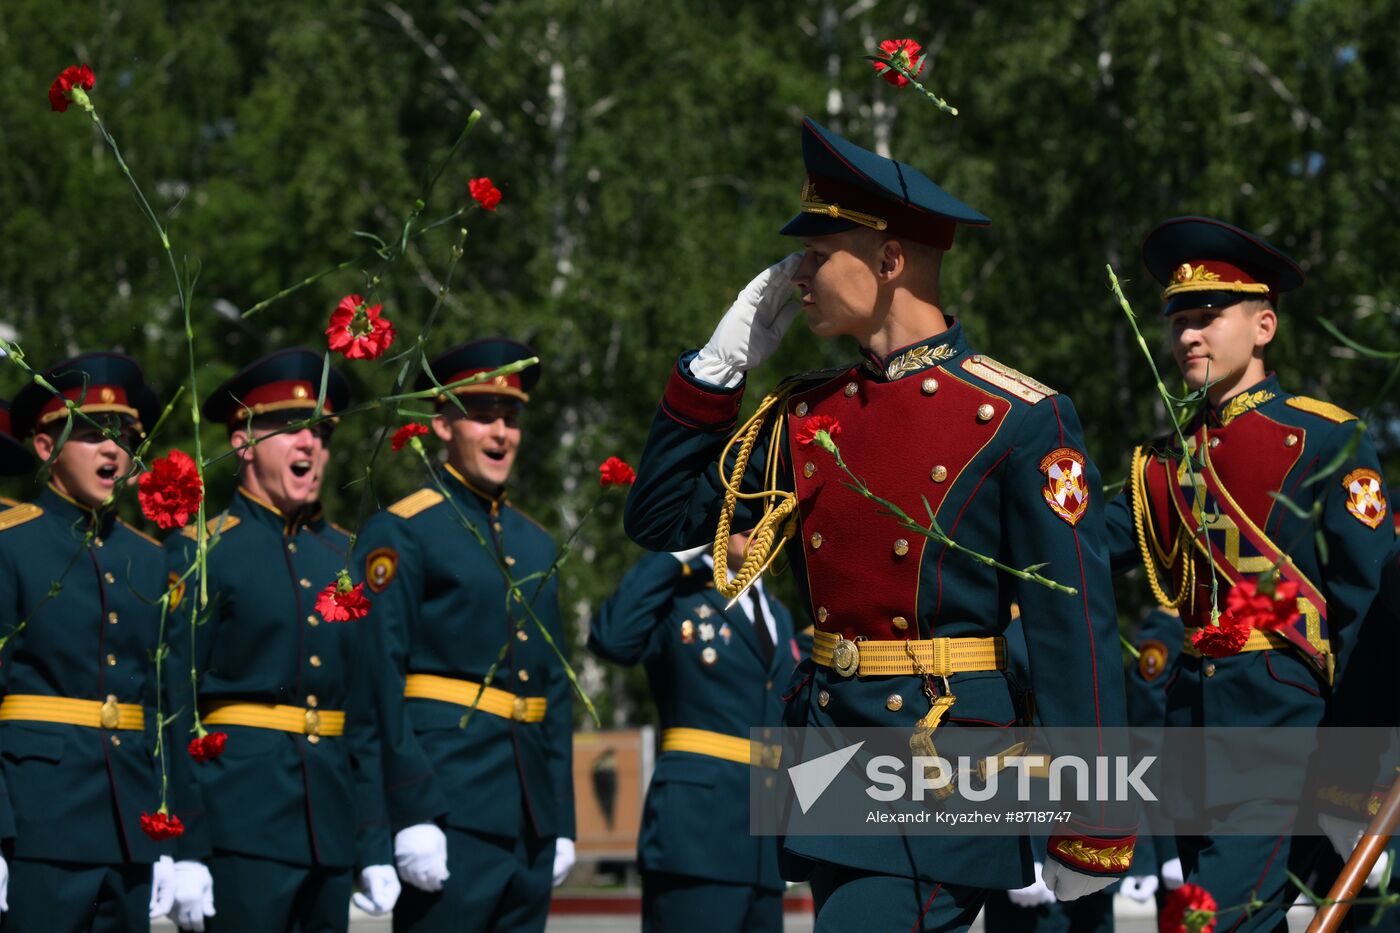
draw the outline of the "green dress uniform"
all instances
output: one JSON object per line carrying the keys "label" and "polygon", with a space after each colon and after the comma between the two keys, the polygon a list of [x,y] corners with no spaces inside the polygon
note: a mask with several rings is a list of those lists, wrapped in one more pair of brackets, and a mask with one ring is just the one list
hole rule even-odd
{"label": "green dress uniform", "polygon": [[588,646],[599,658],[625,665],[644,664],[661,723],[661,747],[645,803],[637,855],[643,878],[643,929],[649,931],[782,932],[784,883],[778,871],[778,838],[750,835],[750,766],[769,769],[769,783],[781,776],[778,764],[750,741],[751,728],[782,725],[782,691],[801,656],[789,611],[757,583],[741,599],[758,601],[760,618],[751,618],[741,604],[726,608],[729,601],[715,590],[707,556],[683,563],[668,554],[650,554],[634,565],[599,611],[590,628]]}
{"label": "green dress uniform", "polygon": [[[1336,698],[1366,685],[1348,680],[1358,638],[1380,582],[1382,557],[1395,541],[1378,460],[1368,437],[1357,437],[1354,415],[1323,401],[1291,394],[1272,375],[1203,411],[1182,429],[1198,465],[1189,471],[1174,436],[1136,449],[1127,490],[1110,504],[1108,523],[1113,560],[1118,571],[1144,565],[1160,602],[1180,608],[1183,651],[1164,684],[1167,726],[1316,727],[1327,718],[1343,726],[1355,720]],[[1204,306],[1225,307],[1250,298],[1271,298],[1302,283],[1302,274],[1291,260],[1251,234],[1209,218],[1177,218],[1158,227],[1143,245],[1147,267],[1166,288],[1166,313]],[[1222,909],[1247,904],[1253,895],[1272,904],[1292,902],[1287,870],[1303,877],[1317,852],[1317,838],[1294,837],[1286,830],[1275,836],[1179,836],[1177,842],[1188,879],[1209,889]],[[1299,584],[1299,615],[1274,632],[1255,631],[1240,652],[1226,657],[1202,657],[1190,635],[1211,622],[1213,574],[1221,611],[1229,588],[1278,566],[1283,581]],[[1295,781],[1278,780],[1266,789],[1247,779],[1210,783],[1198,804],[1223,819],[1267,804],[1261,798],[1296,802],[1304,789],[1301,771]],[[1222,745],[1208,750],[1212,762],[1243,776],[1252,765],[1247,748]],[[1231,927],[1240,930],[1265,930],[1284,923],[1279,910],[1266,907]],[[1274,494],[1286,495],[1302,512],[1321,510],[1316,524],[1276,501]],[[1309,481],[1340,457],[1343,466],[1317,483]],[[1195,515],[1218,513],[1201,537]]]}
{"label": "green dress uniform", "polygon": [[[34,500],[0,512],[0,633],[7,637],[0,664],[0,830],[10,874],[8,904],[0,926],[7,933],[148,930],[152,864],[162,855],[175,855],[175,843],[154,841],[141,830],[141,814],[156,812],[162,801],[161,768],[155,757],[158,720],[154,656],[161,632],[159,600],[167,585],[158,542],[118,519],[110,509],[93,510],[47,485]],[[93,418],[118,418],[137,426],[153,423],[160,410],[135,361],[117,354],[93,353],[53,366],[45,375],[60,392]],[[63,402],[32,383],[14,401],[15,430],[19,437],[63,417]],[[177,792],[183,774],[176,762],[170,772]],[[183,857],[202,854],[182,839]]]}
{"label": "green dress uniform", "polygon": [[[192,710],[197,703],[204,728],[228,734],[226,749],[215,759],[193,765],[203,811],[201,830],[211,841],[216,914],[205,923],[212,931],[288,930],[345,931],[356,870],[370,864],[392,864],[382,804],[382,775],[372,693],[379,648],[370,619],[328,623],[316,609],[317,596],[348,565],[349,535],[327,521],[318,503],[288,515],[240,487],[227,511],[208,520],[207,607],[199,606],[197,577],[191,574],[181,587],[168,669],[178,687],[175,735],[185,742],[194,734]],[[304,417],[314,410],[323,368],[319,355],[293,349],[259,360],[212,394],[204,409],[209,420],[243,424],[247,417]],[[166,541],[170,580],[176,581],[196,561],[196,530],[192,525]],[[345,381],[332,371],[325,407],[329,413],[343,409],[349,399]],[[198,683],[196,696],[190,696],[191,650]]]}
{"label": "green dress uniform", "polygon": [[[781,489],[796,494],[796,531],[787,552],[805,611],[816,623],[813,658],[799,666],[787,691],[786,723],[795,727],[895,727],[911,731],[931,712],[923,688],[931,680],[957,698],[941,725],[1013,726],[1019,717],[1005,669],[1004,633],[1013,599],[1022,606],[1038,708],[1046,726],[1119,727],[1125,724],[1124,697],[1097,468],[1085,454],[1079,419],[1069,398],[973,349],[959,323],[949,319],[947,331],[879,358],[871,354],[852,366],[794,378],[780,388],[771,420],[759,433],[746,477],[752,492],[770,467]],[[811,878],[819,929],[956,929],[969,925],[990,888],[1019,888],[1034,876],[1029,840],[1007,836],[894,835],[853,837],[795,836],[785,838],[785,878]],[[625,526],[633,541],[656,551],[697,546],[713,536],[729,495],[715,469],[735,427],[744,392],[703,383],[690,374],[690,354],[682,356],[665,389],[626,508]],[[946,249],[955,218],[986,224],[986,219],[949,196],[915,169],[861,149],[808,119],[802,133],[808,180],[801,214],[783,232],[817,237],[853,226],[827,226],[828,218],[856,213],[867,222],[947,224]],[[921,519],[927,504],[947,534],[966,547],[1018,568],[1040,563],[1044,575],[1076,589],[1074,596],[1015,579],[900,526],[851,489],[831,455],[802,439],[821,423],[817,416],[836,418],[844,462],[873,489]],[[1049,839],[1049,858],[1085,874],[1115,876],[1127,871],[1135,839],[1132,826],[1101,824],[1090,814]],[[967,661],[939,667],[939,639],[966,639]],[[753,500],[733,500],[733,528],[755,527],[761,516]],[[865,659],[870,652],[923,661],[879,664]],[[774,431],[779,431],[775,465],[765,459]]]}
{"label": "green dress uniform", "polygon": [[[361,531],[354,558],[374,602],[370,617],[386,642],[381,692],[387,809],[393,831],[437,820],[446,832],[449,877],[440,892],[428,893],[406,884],[394,912],[395,931],[542,930],[548,912],[556,838],[575,836],[571,687],[560,662],[524,606],[527,602],[555,645],[566,651],[555,577],[521,583],[524,600],[508,599],[502,565],[518,580],[548,571],[558,553],[552,535],[502,495],[489,495],[448,465],[422,488],[368,518]],[[513,340],[474,341],[435,358],[430,365],[442,386],[535,354]],[[524,401],[539,370],[536,365],[494,383],[460,388]],[[484,548],[467,528],[467,522],[485,539]],[[490,685],[480,688],[499,657]],[[463,718],[475,701],[477,707],[463,726]]]}

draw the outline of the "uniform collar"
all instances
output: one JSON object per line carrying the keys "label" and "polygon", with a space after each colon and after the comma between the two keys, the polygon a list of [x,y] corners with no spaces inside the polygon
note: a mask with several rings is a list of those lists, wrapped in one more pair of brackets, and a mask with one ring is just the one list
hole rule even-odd
{"label": "uniform collar", "polygon": [[116,521],[116,513],[114,508],[110,507],[96,509],[86,506],[59,490],[50,482],[40,493],[36,501],[45,511],[53,515],[66,524],[82,528],[85,531],[91,530],[100,536],[106,536],[110,534]]}
{"label": "uniform collar", "polygon": [[469,480],[449,463],[444,463],[443,469],[447,482],[451,485],[456,485],[470,494],[469,498],[473,499],[484,509],[488,511],[493,515],[499,514],[502,507],[510,504],[504,487],[498,494],[493,496]]}
{"label": "uniform collar", "polygon": [[1211,407],[1208,414],[1210,426],[1219,427],[1228,425],[1240,416],[1284,395],[1276,375],[1271,373],[1263,380]]}
{"label": "uniform collar", "polygon": [[936,366],[945,364],[970,350],[960,323],[955,318],[945,315],[946,331],[922,341],[902,347],[882,358],[866,349],[862,349],[865,365],[881,380],[891,382]]}
{"label": "uniform collar", "polygon": [[318,528],[322,522],[324,513],[319,501],[310,503],[298,509],[292,514],[284,513],[269,502],[250,492],[245,487],[239,487],[233,508],[251,520],[265,525],[284,537],[293,537],[305,527]]}

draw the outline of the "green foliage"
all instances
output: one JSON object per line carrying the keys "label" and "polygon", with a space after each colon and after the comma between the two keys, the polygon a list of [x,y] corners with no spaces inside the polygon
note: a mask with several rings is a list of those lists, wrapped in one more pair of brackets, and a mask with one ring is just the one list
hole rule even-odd
{"label": "green foliage", "polygon": [[[0,118],[6,171],[0,174],[0,316],[37,367],[79,350],[113,348],[133,353],[168,398],[187,373],[170,270],[110,156],[81,112],[50,113],[45,90],[62,66],[87,60],[98,74],[93,97],[158,213],[168,217],[176,253],[201,267],[194,298],[201,397],[248,361],[282,346],[324,347],[324,323],[342,294],[369,291],[378,260],[351,266],[245,320],[239,313],[294,282],[370,251],[358,229],[392,241],[429,172],[477,108],[485,113],[422,217],[427,222],[468,204],[467,180],[487,174],[506,195],[496,214],[472,213],[458,283],[426,341],[430,353],[475,336],[501,332],[536,344],[546,371],[528,411],[518,501],[563,537],[597,495],[596,465],[612,453],[636,463],[667,371],[679,350],[701,344],[731,297],[756,272],[795,247],[776,235],[802,183],[797,124],[805,112],[866,145],[884,144],[996,221],[988,231],[963,231],[945,264],[945,302],[983,350],[1072,395],[1106,483],[1122,477],[1130,444],[1169,427],[1148,370],[1106,285],[1104,262],[1117,268],[1150,342],[1159,334],[1156,291],[1137,258],[1142,235],[1167,215],[1210,212],[1259,231],[1305,264],[1309,284],[1283,304],[1284,328],[1269,357],[1286,385],[1359,411],[1371,406],[1391,363],[1362,356],[1325,333],[1322,317],[1367,346],[1398,350],[1396,257],[1400,197],[1397,3],[1271,0],[1224,4],[1154,0],[918,4],[889,0],[695,4],[664,0],[271,4],[110,0],[61,6],[10,0],[0,21],[0,75],[10,99]],[[600,508],[562,572],[561,591],[575,632],[639,553],[622,535],[619,498]],[[418,238],[373,290],[406,344],[420,331],[450,258],[456,222]],[[338,428],[327,506],[341,525],[358,525],[363,473],[383,419],[349,418]],[[875,77],[866,58],[881,39],[908,35],[930,51],[923,78],[961,112],[955,119]],[[751,405],[785,373],[849,361],[854,345],[818,341],[799,325],[750,389]],[[388,502],[423,481],[409,457],[381,453],[370,501]],[[643,707],[641,680],[592,671],[604,719]],[[389,391],[396,364],[341,363],[359,400]],[[1389,397],[1368,418],[1394,476],[1398,411]],[[226,503],[237,480],[228,458],[210,470],[211,506]],[[188,417],[179,416],[153,450],[190,446]],[[1119,590],[1126,616],[1142,606],[1141,586]],[[21,371],[0,366],[0,390],[18,391]],[[210,457],[227,445],[219,425],[202,438]]]}

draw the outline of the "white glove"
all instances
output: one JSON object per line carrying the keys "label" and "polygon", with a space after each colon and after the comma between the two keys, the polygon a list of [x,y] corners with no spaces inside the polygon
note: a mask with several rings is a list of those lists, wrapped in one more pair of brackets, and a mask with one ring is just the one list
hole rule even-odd
{"label": "white glove", "polygon": [[553,886],[558,887],[564,882],[576,861],[574,840],[559,836],[556,840],[556,848],[553,866]]}
{"label": "white glove", "polygon": [[9,875],[8,866],[3,857],[0,857],[0,912],[8,911],[8,887]]}
{"label": "white glove", "polygon": [[1176,890],[1184,884],[1184,872],[1179,858],[1172,858],[1163,863],[1159,872],[1162,883],[1168,891]]}
{"label": "white glove", "polygon": [[[1328,837],[1337,853],[1344,862],[1348,860],[1364,833],[1366,827],[1362,823],[1324,813],[1318,813],[1319,826]],[[1369,888],[1378,887],[1388,861],[1389,852],[1383,850],[1366,878],[1365,886]]]}
{"label": "white glove", "polygon": [[422,890],[430,892],[439,891],[449,876],[447,865],[447,840],[442,830],[434,824],[424,823],[405,828],[396,834],[394,846],[396,863],[399,876],[406,882]]}
{"label": "white glove", "polygon": [[1044,883],[1059,901],[1072,901],[1089,894],[1096,893],[1114,882],[1117,878],[1089,875],[1077,871],[1052,860],[1045,865],[1043,873]]}
{"label": "white glove", "polygon": [[359,875],[358,890],[352,895],[352,903],[361,910],[373,916],[382,916],[392,911],[401,892],[400,881],[393,866],[385,865],[372,865],[364,868]]}
{"label": "white glove", "polygon": [[738,295],[707,343],[690,363],[691,374],[701,381],[726,388],[737,386],[745,372],[757,367],[773,353],[800,308],[794,297],[791,278],[802,258],[802,253],[793,253],[756,276]]}
{"label": "white glove", "polygon": [[162,856],[153,865],[151,898],[149,904],[149,918],[155,920],[166,916],[173,910],[175,889],[175,875],[173,859],[169,856]]}
{"label": "white glove", "polygon": [[1008,899],[1017,906],[1025,908],[1033,908],[1054,903],[1055,895],[1047,888],[1042,879],[1043,863],[1035,863],[1035,879],[1033,883],[1025,887],[1007,892]]}
{"label": "white glove", "polygon": [[687,565],[693,560],[703,554],[711,552],[713,544],[707,543],[696,547],[680,551],[670,552],[672,557],[683,565]]}
{"label": "white glove", "polygon": [[1159,886],[1159,878],[1155,875],[1147,875],[1145,876],[1129,876],[1124,879],[1120,890],[1126,896],[1139,903],[1146,903],[1152,899]]}
{"label": "white glove", "polygon": [[205,930],[204,920],[215,914],[212,877],[207,867],[198,861],[180,861],[173,864],[174,878],[174,906],[170,913],[171,919],[182,929],[195,931],[201,933]]}

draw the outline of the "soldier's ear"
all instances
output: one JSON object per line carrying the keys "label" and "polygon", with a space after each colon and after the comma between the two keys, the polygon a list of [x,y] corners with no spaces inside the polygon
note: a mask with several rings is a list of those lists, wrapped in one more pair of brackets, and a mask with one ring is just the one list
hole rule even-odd
{"label": "soldier's ear", "polygon": [[1277,333],[1277,315],[1273,308],[1267,306],[1260,309],[1255,316],[1255,347],[1261,349],[1269,344]]}
{"label": "soldier's ear", "polygon": [[886,239],[882,245],[879,260],[879,275],[881,279],[888,280],[897,276],[904,268],[907,258],[901,242],[896,239]]}
{"label": "soldier's ear", "polygon": [[55,445],[55,441],[54,437],[44,431],[36,431],[33,437],[33,443],[35,454],[42,460],[47,461],[51,455]]}
{"label": "soldier's ear", "polygon": [[251,462],[253,456],[249,432],[244,429],[238,429],[230,433],[230,444],[237,458],[244,463]]}
{"label": "soldier's ear", "polygon": [[444,409],[440,409],[430,423],[433,431],[439,440],[445,443],[449,442],[452,436],[451,427]]}

